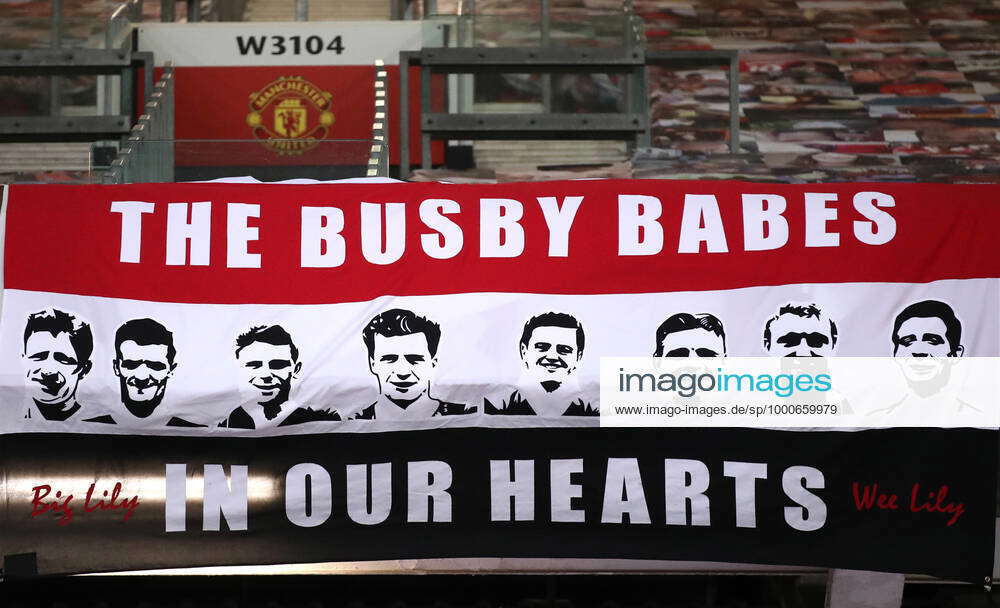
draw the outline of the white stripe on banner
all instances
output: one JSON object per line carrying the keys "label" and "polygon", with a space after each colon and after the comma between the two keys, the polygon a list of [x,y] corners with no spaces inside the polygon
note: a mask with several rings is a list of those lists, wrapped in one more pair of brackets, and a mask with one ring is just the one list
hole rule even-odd
{"label": "white stripe on banner", "polygon": [[[0,214],[0,269],[4,268],[4,263],[6,227],[7,212],[9,192],[10,189],[8,185],[0,184]],[[4,273],[0,271],[0,319],[2,319],[4,284]]]}
{"label": "white stripe on banner", "polygon": [[[520,426],[596,425],[598,403],[601,357],[646,357],[687,348],[694,354],[724,353],[730,357],[784,356],[789,354],[852,357],[887,357],[899,354],[959,354],[969,357],[1000,356],[1000,329],[997,316],[1000,282],[995,278],[912,283],[806,284],[664,294],[553,295],[490,293],[403,297],[385,296],[368,302],[321,305],[223,305],[163,303],[13,290],[6,290],[0,338],[0,398],[4,404],[0,432],[45,431],[176,434],[239,433],[235,428],[217,428],[237,407],[245,406],[261,435],[340,431],[377,431],[475,425]],[[398,336],[393,349],[377,334],[375,357],[370,359],[362,331],[378,314],[395,309],[428,319],[440,328],[440,341],[435,353],[423,333]],[[71,315],[77,327],[87,324],[93,337],[93,352],[71,361],[54,361],[55,353],[73,357],[77,348],[64,334],[33,333],[26,350],[24,335],[31,314],[40,323],[57,312]],[[116,353],[115,334],[127,321],[149,318],[172,334],[175,359],[166,362],[166,346],[142,337],[122,341],[131,351]],[[237,356],[237,338],[255,327],[279,326],[295,346],[295,357],[267,352],[267,340],[248,341]],[[268,429],[296,408],[336,411],[342,419],[374,411],[375,418],[342,423],[316,420]],[[56,402],[70,395],[81,407],[63,422],[42,418],[31,399]],[[281,394],[281,386],[287,388],[279,417],[268,418],[257,404]],[[392,397],[419,396],[413,408],[392,410]],[[913,317],[918,320],[900,328],[914,339],[904,346],[893,325]],[[930,301],[935,312],[904,313],[908,306]],[[174,417],[205,428],[166,427]],[[494,410],[527,415],[483,416],[484,410]],[[431,416],[475,408],[475,415]],[[144,407],[154,410],[142,419],[131,414]],[[943,309],[954,311],[954,320],[941,321]],[[530,319],[548,313],[539,323],[524,330]],[[701,325],[684,328],[685,314]],[[116,424],[83,421],[105,416]],[[581,331],[565,326],[566,319],[579,323]]]}

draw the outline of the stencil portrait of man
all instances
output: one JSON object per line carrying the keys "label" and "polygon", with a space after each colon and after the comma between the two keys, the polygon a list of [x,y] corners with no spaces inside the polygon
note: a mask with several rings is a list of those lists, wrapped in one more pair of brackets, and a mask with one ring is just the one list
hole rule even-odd
{"label": "stencil portrait of man", "polygon": [[653,357],[726,357],[725,331],[722,322],[712,314],[704,313],[695,314],[687,313],[677,313],[667,318],[656,330],[656,344]]}
{"label": "stencil portrait of man", "polygon": [[906,306],[895,318],[892,333],[893,356],[898,358],[921,359],[920,361],[907,361],[901,368],[909,386],[919,393],[930,394],[938,392],[947,384],[950,376],[950,366],[944,359],[962,357],[965,351],[962,341],[962,325],[951,306],[941,301],[926,300]]}
{"label": "stencil portrait of man", "polygon": [[949,416],[981,411],[956,394],[958,387],[951,386],[952,368],[964,354],[965,348],[962,342],[962,324],[949,304],[935,300],[924,300],[907,306],[898,313],[894,320],[891,338],[893,352],[906,385],[903,396],[886,407],[873,410],[869,416],[886,416],[903,411]]}
{"label": "stencil portrait of man", "polygon": [[[38,413],[44,419],[50,421],[66,421],[80,411],[81,405],[77,399],[77,392],[79,384],[92,368],[91,357],[94,345],[92,332],[89,324],[66,312],[52,308],[29,314],[24,330],[22,356],[25,372],[25,385]],[[30,408],[25,418],[32,418],[34,414]]]}
{"label": "stencil portrait of man", "polygon": [[440,325],[409,310],[391,309],[376,315],[363,329],[362,336],[368,355],[369,370],[377,378],[379,395],[376,401],[352,417],[357,420],[412,420],[443,416],[474,414],[477,407],[438,400],[430,394],[438,361],[437,356],[441,335]]}
{"label": "stencil portrait of man", "polygon": [[578,385],[575,381],[575,373],[584,353],[585,335],[582,325],[573,315],[557,312],[548,312],[532,317],[524,326],[519,343],[519,352],[523,368],[522,377],[517,389],[497,405],[487,398],[484,407],[487,414],[502,415],[536,415],[549,417],[564,416],[599,416],[599,410],[586,400],[579,396]]}
{"label": "stencil portrait of man", "polygon": [[119,378],[122,404],[136,418],[148,418],[162,401],[165,394],[167,383],[176,368],[173,335],[161,324],[151,318],[129,320],[118,329],[115,336],[116,357],[113,363],[114,374]]}
{"label": "stencil portrait of man", "polygon": [[837,325],[823,311],[814,304],[799,305],[790,303],[780,307],[777,313],[766,322],[763,335],[763,347],[771,356],[794,357],[827,357],[833,354],[837,340]]}
{"label": "stencil portrait of man", "polygon": [[167,383],[177,368],[173,334],[157,321],[147,318],[129,320],[117,329],[115,336],[115,358],[112,362],[113,372],[119,380],[120,398],[125,411],[105,414],[88,420],[94,422],[147,428],[155,426],[186,427],[201,427],[205,426],[174,416],[166,416],[160,407],[165,395]]}
{"label": "stencil portrait of man", "polygon": [[219,427],[239,429],[259,429],[320,421],[336,421],[342,419],[334,409],[316,409],[300,406],[291,399],[293,383],[300,375],[302,363],[299,359],[299,351],[288,332],[281,325],[254,326],[236,338],[235,354],[240,374],[240,391],[244,399],[243,404],[232,411],[227,418],[219,423]]}
{"label": "stencil portrait of man", "polygon": [[898,357],[962,357],[966,348],[961,344],[962,336],[962,325],[951,306],[944,302],[933,300],[927,300],[908,305],[895,318],[892,334],[893,356]]}

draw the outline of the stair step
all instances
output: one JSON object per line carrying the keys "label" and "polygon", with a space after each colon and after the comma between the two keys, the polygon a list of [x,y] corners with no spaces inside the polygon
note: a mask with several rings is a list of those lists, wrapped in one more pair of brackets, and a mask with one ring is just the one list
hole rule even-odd
{"label": "stair step", "polygon": [[90,144],[85,142],[81,143],[58,143],[8,143],[0,144],[0,173],[13,172],[47,171],[70,170],[76,171],[90,169]]}
{"label": "stair step", "polygon": [[624,162],[628,156],[625,142],[607,141],[532,141],[477,141],[473,143],[476,166],[483,169],[505,170],[531,168],[541,166],[595,164],[612,164]]}

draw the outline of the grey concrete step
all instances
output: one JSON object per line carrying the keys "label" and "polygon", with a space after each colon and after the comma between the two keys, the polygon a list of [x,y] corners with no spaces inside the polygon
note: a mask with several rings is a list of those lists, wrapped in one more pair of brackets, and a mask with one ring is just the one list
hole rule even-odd
{"label": "grey concrete step", "polygon": [[90,143],[0,143],[0,173],[67,170],[77,171],[89,169],[90,163]]}
{"label": "grey concrete step", "polygon": [[620,163],[626,160],[626,146],[624,142],[596,140],[549,141],[522,140],[524,141],[477,141],[473,143],[476,166],[483,169],[506,170],[532,168],[540,166]]}

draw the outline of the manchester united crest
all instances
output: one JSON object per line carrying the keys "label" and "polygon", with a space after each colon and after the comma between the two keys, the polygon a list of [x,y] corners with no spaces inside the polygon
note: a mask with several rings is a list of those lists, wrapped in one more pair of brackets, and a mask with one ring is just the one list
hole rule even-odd
{"label": "manchester united crest", "polygon": [[314,147],[325,137],[334,121],[334,116],[331,110],[331,93],[323,91],[313,84],[300,77],[281,77],[249,95],[249,112],[245,120],[255,136],[265,146],[281,155],[298,155]]}

